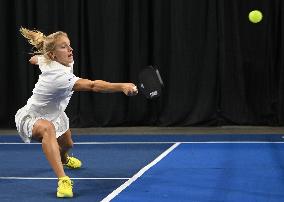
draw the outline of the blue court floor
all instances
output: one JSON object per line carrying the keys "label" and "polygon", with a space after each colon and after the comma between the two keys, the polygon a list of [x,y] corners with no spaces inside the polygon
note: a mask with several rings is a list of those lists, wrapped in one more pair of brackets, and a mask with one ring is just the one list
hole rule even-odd
{"label": "blue court floor", "polygon": [[[82,169],[76,170],[70,170],[66,169],[66,173],[74,180],[74,198],[62,200],[75,201],[136,201],[140,202],[181,201],[199,202],[208,201],[252,201],[265,202],[284,201],[284,148],[282,135],[273,134],[269,135],[245,134],[231,135],[214,135],[74,135],[75,144],[72,151],[73,155],[81,159],[83,163]],[[0,201],[60,201],[56,197],[57,180],[41,150],[41,144],[35,143],[28,144],[22,143],[18,135],[0,135]]]}

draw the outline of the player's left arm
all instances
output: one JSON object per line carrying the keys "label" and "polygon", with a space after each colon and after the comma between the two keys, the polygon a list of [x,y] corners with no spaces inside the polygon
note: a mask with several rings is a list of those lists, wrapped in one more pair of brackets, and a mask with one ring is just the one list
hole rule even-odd
{"label": "player's left arm", "polygon": [[38,65],[38,57],[39,56],[36,55],[32,56],[29,60],[30,63],[34,65]]}

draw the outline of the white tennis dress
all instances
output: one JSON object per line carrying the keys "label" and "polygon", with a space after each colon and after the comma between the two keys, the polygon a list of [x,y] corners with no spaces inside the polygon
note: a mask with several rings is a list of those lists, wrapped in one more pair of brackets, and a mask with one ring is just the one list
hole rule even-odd
{"label": "white tennis dress", "polygon": [[75,76],[73,73],[73,63],[68,67],[61,64],[55,61],[50,61],[46,59],[42,56],[38,56],[38,64],[41,71],[38,81],[35,85],[33,90],[33,94],[28,100],[26,105],[22,108],[18,110],[15,116],[15,120],[17,129],[19,134],[25,143],[30,143],[31,139],[33,126],[37,120],[42,119],[52,122],[55,128],[57,138],[66,132],[69,128],[69,120],[67,116],[64,112],[73,93],[72,89],[76,81],[81,78]]}

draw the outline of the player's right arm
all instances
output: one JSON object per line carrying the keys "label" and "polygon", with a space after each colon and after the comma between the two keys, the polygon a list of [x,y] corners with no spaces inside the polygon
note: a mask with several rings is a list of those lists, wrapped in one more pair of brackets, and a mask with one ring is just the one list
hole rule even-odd
{"label": "player's right arm", "polygon": [[118,92],[122,92],[125,94],[130,96],[138,94],[136,86],[132,83],[113,83],[101,80],[94,80],[94,81],[86,79],[80,79],[76,81],[73,87],[73,91],[87,91],[100,92],[111,93]]}

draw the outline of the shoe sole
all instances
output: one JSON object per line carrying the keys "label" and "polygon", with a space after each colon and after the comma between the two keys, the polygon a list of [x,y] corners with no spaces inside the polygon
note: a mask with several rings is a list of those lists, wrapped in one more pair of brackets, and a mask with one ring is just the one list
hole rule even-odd
{"label": "shoe sole", "polygon": [[57,197],[60,198],[72,198],[73,196],[73,194],[69,195],[65,194],[57,193]]}
{"label": "shoe sole", "polygon": [[83,166],[81,165],[78,167],[72,167],[65,164],[61,164],[66,168],[71,169],[79,169]]}

